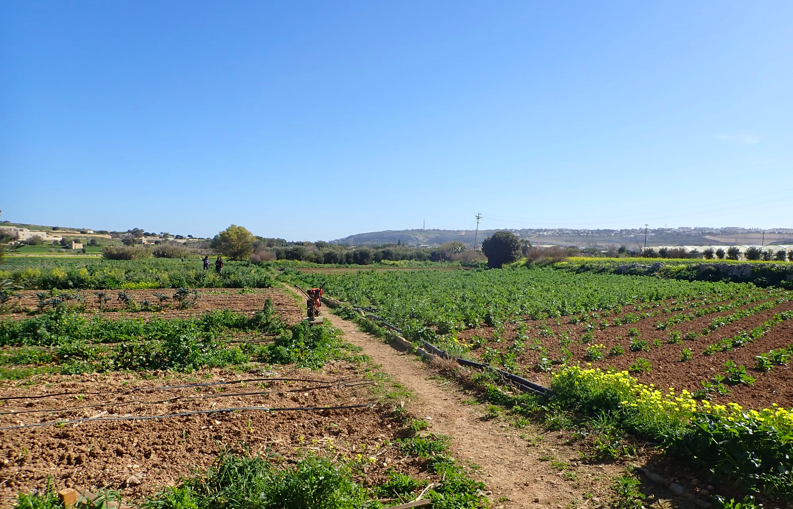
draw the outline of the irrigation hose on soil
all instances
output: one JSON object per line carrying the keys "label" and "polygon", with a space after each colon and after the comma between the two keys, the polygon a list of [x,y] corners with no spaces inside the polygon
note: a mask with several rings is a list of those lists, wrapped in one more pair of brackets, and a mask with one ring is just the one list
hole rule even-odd
{"label": "irrigation hose on soil", "polygon": [[[196,387],[203,387],[217,385],[226,385],[253,382],[292,381],[312,383],[328,383],[328,381],[322,380],[291,378],[253,378],[247,379],[190,384],[169,386],[152,387],[148,386],[132,388],[122,393],[123,395],[138,391],[152,391]],[[61,393],[49,394],[33,396],[22,396],[0,397],[0,401],[5,401],[23,399],[40,399],[61,396],[96,395],[106,394],[102,392],[63,392]],[[332,382],[334,384],[346,381],[344,379],[340,379]]]}
{"label": "irrigation hose on soil", "polygon": [[107,406],[153,405],[179,401],[210,399],[244,396],[252,396],[277,393],[305,392],[336,387],[337,389],[367,385],[373,385],[374,381],[358,380],[353,383],[349,382],[339,383],[333,383],[325,385],[306,388],[283,390],[258,391],[254,392],[228,393],[215,394],[199,396],[177,396],[170,398],[153,401],[141,401],[137,400],[118,402],[107,402],[80,406],[48,409],[12,410],[0,412],[0,415],[16,415],[36,413],[47,413],[68,412],[93,408],[99,408]]}
{"label": "irrigation hose on soil", "polygon": [[328,407],[297,407],[281,408],[259,407],[240,407],[206,410],[202,410],[153,416],[131,416],[109,417],[87,418],[64,421],[54,421],[5,427],[1,427],[0,431],[49,426],[52,425],[59,425],[63,426],[71,424],[78,424],[86,422],[99,422],[118,421],[141,420],[152,420],[204,414],[223,413],[242,411],[256,411],[275,412],[298,411],[315,411],[340,410],[370,408],[374,406],[374,402],[363,404]]}
{"label": "irrigation hose on soil", "polygon": [[[427,350],[432,354],[444,358],[453,360],[462,365],[473,367],[484,370],[490,369],[496,372],[502,377],[513,383],[524,392],[533,392],[542,396],[548,396],[552,394],[552,390],[548,388],[525,379],[512,373],[481,363],[457,357],[450,356],[447,352],[426,341],[421,341],[425,350]],[[361,312],[366,318],[373,319],[381,323],[388,328],[401,334],[405,333],[401,330],[373,313],[367,312],[373,308],[357,307],[352,307],[357,311]]]}

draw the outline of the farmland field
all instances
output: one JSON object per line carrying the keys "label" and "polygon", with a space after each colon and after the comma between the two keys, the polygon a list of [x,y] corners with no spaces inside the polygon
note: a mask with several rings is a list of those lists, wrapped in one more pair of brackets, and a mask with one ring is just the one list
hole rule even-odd
{"label": "farmland field", "polygon": [[[325,284],[328,295],[372,310],[382,318],[405,331],[412,339],[423,339],[465,350],[466,355],[547,385],[551,384],[551,373],[563,365],[590,364],[596,368],[632,371],[642,383],[687,390],[719,403],[736,402],[748,408],[763,408],[773,404],[788,405],[793,401],[793,377],[786,362],[757,364],[756,356],[793,348],[793,293],[779,289],[761,289],[748,284],[675,281],[639,276],[573,274],[547,269],[437,273],[328,275],[318,274],[298,276],[313,285]],[[730,379],[732,372],[724,365],[730,361],[757,381]]]}
{"label": "farmland field", "polygon": [[[5,290],[0,326],[0,507],[11,506],[18,495],[38,491],[37,500],[55,496],[45,488],[85,488],[124,500],[162,504],[176,496],[199,504],[221,503],[227,491],[276,504],[282,497],[319,497],[323,500],[355,500],[379,508],[378,500],[409,501],[421,493],[457,507],[480,507],[484,485],[472,479],[446,453],[448,441],[423,430],[431,426],[394,406],[409,395],[372,370],[332,326],[309,326],[302,322],[303,307],[291,294],[275,287],[271,271],[247,264],[230,263],[222,275],[204,273],[175,260],[134,262],[94,262],[83,260],[37,260],[28,267],[18,263],[3,275],[32,290]],[[274,479],[260,490],[289,489],[274,481],[298,483],[294,494],[248,492],[252,486],[224,485],[217,473],[229,468]],[[295,480],[301,476],[319,479],[311,485]],[[189,287],[168,287],[177,283],[196,283]]]}

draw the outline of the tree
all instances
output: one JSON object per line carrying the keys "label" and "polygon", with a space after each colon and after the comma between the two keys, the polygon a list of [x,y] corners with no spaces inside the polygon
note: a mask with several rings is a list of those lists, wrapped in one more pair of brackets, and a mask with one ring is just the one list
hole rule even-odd
{"label": "tree", "polygon": [[123,245],[128,247],[133,245],[136,244],[136,240],[134,237],[130,236],[126,236],[121,239]]}
{"label": "tree", "polygon": [[486,239],[482,243],[482,251],[488,259],[488,266],[492,268],[500,268],[506,263],[510,263],[518,260],[521,254],[521,243],[519,238],[510,232],[506,231],[499,231]]}
{"label": "tree", "polygon": [[732,246],[727,249],[727,259],[734,260],[738,260],[740,255],[740,249],[736,246]]}
{"label": "tree", "polygon": [[38,235],[35,235],[27,239],[26,243],[29,245],[34,246],[43,244],[44,241],[42,237]]}
{"label": "tree", "polygon": [[253,245],[256,238],[245,227],[232,225],[214,237],[211,243],[211,247],[215,249],[232,260],[247,260],[253,252]]}
{"label": "tree", "polygon": [[762,256],[762,250],[754,246],[750,246],[745,253],[747,260],[760,260]]}
{"label": "tree", "polygon": [[703,251],[704,258],[710,260],[714,258],[714,254],[715,252],[713,248],[708,248]]}
{"label": "tree", "polygon": [[722,248],[718,248],[715,253],[717,258],[721,260],[724,259],[725,255],[726,254],[724,249]]}
{"label": "tree", "polygon": [[776,251],[775,256],[775,260],[780,261],[784,261],[786,260],[787,252],[783,249]]}

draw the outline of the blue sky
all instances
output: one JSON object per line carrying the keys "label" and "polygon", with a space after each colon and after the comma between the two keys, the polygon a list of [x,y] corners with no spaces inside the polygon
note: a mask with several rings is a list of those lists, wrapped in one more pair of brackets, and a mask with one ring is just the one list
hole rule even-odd
{"label": "blue sky", "polygon": [[0,2],[0,166],[2,219],[40,224],[126,230],[131,227],[208,237],[234,223],[259,235],[297,240],[329,240],[367,231],[415,228],[474,228],[474,214],[483,213],[481,228],[691,226],[793,227],[793,3],[788,1],[538,2],[431,1],[367,2],[46,1]]}

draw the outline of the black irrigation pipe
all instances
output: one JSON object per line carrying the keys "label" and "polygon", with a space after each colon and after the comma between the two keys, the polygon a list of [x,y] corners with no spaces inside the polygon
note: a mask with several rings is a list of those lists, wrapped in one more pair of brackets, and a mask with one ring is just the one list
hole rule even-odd
{"label": "black irrigation pipe", "polygon": [[[150,391],[165,390],[194,387],[201,387],[217,385],[226,385],[250,382],[289,381],[293,381],[313,383],[327,383],[327,381],[310,379],[288,378],[252,378],[239,380],[202,383],[170,386],[152,387],[136,387],[123,392],[122,394],[127,394],[139,391]],[[107,394],[102,392],[65,392],[59,393],[34,396],[20,396],[0,397],[0,401],[16,400],[21,399],[40,399],[59,396],[97,395]],[[333,382],[334,383],[344,382],[344,379],[340,379]]]}
{"label": "black irrigation pipe", "polygon": [[[501,377],[506,379],[513,383],[524,392],[533,392],[542,396],[549,396],[553,394],[553,390],[530,381],[504,370],[481,363],[457,357],[453,357],[443,350],[426,341],[421,340],[422,347],[432,354],[443,358],[455,360],[459,364],[484,370],[492,370],[498,373]],[[365,317],[378,321],[388,328],[397,332],[404,334],[402,330],[390,324],[378,316],[372,313],[366,313]],[[352,308],[363,313],[368,308],[357,307]]]}
{"label": "black irrigation pipe", "polygon": [[76,424],[87,422],[125,421],[134,420],[152,420],[203,414],[224,413],[240,411],[258,411],[273,412],[296,411],[314,411],[337,410],[368,408],[373,407],[375,403],[371,402],[365,404],[328,407],[293,407],[281,408],[259,407],[241,407],[194,411],[152,416],[131,416],[113,417],[87,418],[64,421],[54,421],[6,427],[1,427],[0,431],[12,430],[26,428],[42,427],[52,425],[59,425],[63,426],[71,424]]}
{"label": "black irrigation pipe", "polygon": [[91,408],[99,408],[107,406],[113,406],[117,407],[133,405],[151,405],[167,403],[175,401],[179,401],[211,399],[242,396],[251,396],[275,393],[305,392],[336,387],[340,389],[343,387],[355,387],[365,385],[373,385],[374,381],[358,380],[352,383],[342,382],[320,386],[296,389],[233,393],[226,393],[198,396],[177,396],[165,399],[153,401],[139,401],[109,402],[73,407],[57,408],[51,409],[13,410],[0,412],[0,415],[16,415],[36,413],[50,413],[76,411]]}

